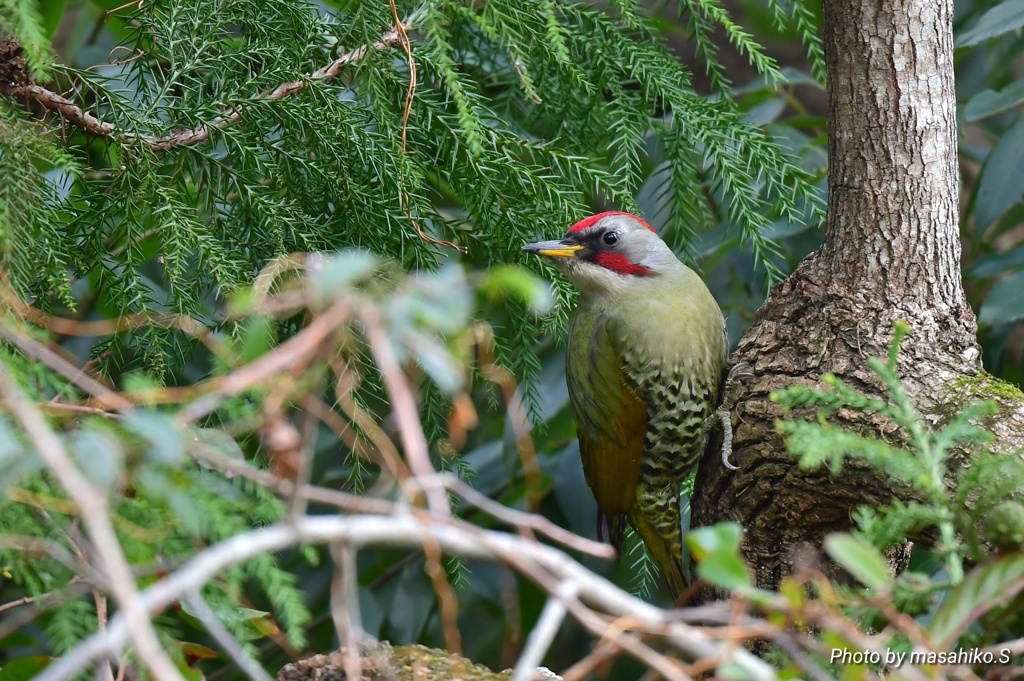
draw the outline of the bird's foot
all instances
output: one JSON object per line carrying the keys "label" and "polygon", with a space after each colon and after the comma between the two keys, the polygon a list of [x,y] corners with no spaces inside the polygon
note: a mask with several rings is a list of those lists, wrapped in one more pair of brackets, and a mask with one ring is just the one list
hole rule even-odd
{"label": "bird's foot", "polygon": [[728,470],[737,470],[738,467],[730,462],[729,458],[732,452],[732,433],[731,410],[727,408],[723,405],[716,410],[711,418],[717,418],[721,424],[723,436],[722,438],[721,457],[722,463]]}
{"label": "bird's foot", "polygon": [[750,377],[754,375],[751,370],[751,366],[746,362],[739,362],[731,367],[727,375],[723,389],[721,403],[708,421],[712,422],[717,419],[721,426],[723,434],[721,452],[722,463],[728,470],[737,470],[738,466],[731,463],[729,459],[732,452],[732,431],[731,412],[736,402],[740,385],[738,377]]}
{"label": "bird's foot", "polygon": [[735,378],[740,376],[749,377],[754,376],[751,366],[746,361],[741,361],[731,367],[726,377],[726,387],[728,388],[730,383],[735,383]]}

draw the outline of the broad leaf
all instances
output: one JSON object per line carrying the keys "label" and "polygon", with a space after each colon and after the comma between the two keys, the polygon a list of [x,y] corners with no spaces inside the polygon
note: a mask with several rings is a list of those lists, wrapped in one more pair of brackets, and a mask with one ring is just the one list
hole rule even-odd
{"label": "broad leaf", "polygon": [[1024,118],[1009,128],[995,144],[990,153],[981,172],[975,205],[975,230],[979,232],[986,229],[1011,207],[1019,201],[1024,193]]}
{"label": "broad leaf", "polygon": [[963,110],[963,114],[965,122],[972,122],[1001,113],[1024,103],[1024,80],[1018,80],[999,91],[985,90],[975,95],[968,101]]}
{"label": "broad leaf", "polygon": [[978,44],[1024,27],[1024,0],[1007,0],[984,13],[974,26],[962,33],[956,41],[956,47],[965,47]]}
{"label": "broad leaf", "polygon": [[71,437],[72,453],[77,465],[89,480],[104,490],[108,490],[117,483],[123,473],[124,456],[120,443],[112,433],[96,428],[77,430]]}
{"label": "broad leaf", "polygon": [[937,650],[949,649],[956,641],[962,631],[989,610],[1008,603],[1024,588],[1024,553],[1019,552],[1001,556],[972,570],[958,586],[950,592],[930,623],[933,644]]}
{"label": "broad leaf", "polygon": [[349,288],[354,284],[367,278],[379,267],[380,262],[379,257],[365,250],[349,249],[340,252],[319,263],[312,277],[312,282],[316,293],[322,300],[330,300],[334,294]]}
{"label": "broad leaf", "polygon": [[707,556],[697,564],[697,575],[705,581],[715,586],[729,590],[733,590],[751,586],[751,578],[747,567],[738,553],[723,551],[718,551]]}
{"label": "broad leaf", "polygon": [[984,255],[973,262],[965,271],[965,277],[976,279],[982,279],[1001,275],[1021,268],[1024,263],[1024,244],[1008,250]]}
{"label": "broad leaf", "polygon": [[1021,303],[1021,292],[1024,288],[1024,272],[1018,272],[1001,280],[990,290],[981,306],[978,319],[980,325],[987,326],[1016,321],[1024,318],[1024,307]]}
{"label": "broad leaf", "polygon": [[155,411],[142,409],[136,409],[127,413],[122,420],[123,425],[131,431],[144,438],[150,445],[147,451],[147,455],[152,461],[167,465],[175,465],[183,462],[185,455],[184,440],[178,427],[170,416]]}
{"label": "broad leaf", "polygon": [[825,538],[824,547],[829,556],[859,581],[871,589],[877,591],[888,591],[892,586],[893,578],[887,562],[877,549],[858,537],[847,534],[832,534]]}
{"label": "broad leaf", "polygon": [[702,561],[708,556],[715,553],[734,553],[738,555],[742,533],[742,527],[736,522],[722,522],[708,527],[703,527],[693,530],[686,535],[686,540],[692,556],[698,561]]}
{"label": "broad leaf", "polygon": [[33,678],[49,664],[52,658],[47,656],[27,656],[12,660],[3,665],[2,669],[0,669],[0,681],[28,681]]}

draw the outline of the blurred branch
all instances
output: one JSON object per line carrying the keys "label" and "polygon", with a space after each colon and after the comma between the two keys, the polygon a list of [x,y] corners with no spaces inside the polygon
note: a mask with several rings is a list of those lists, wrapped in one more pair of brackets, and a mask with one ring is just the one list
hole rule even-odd
{"label": "blurred branch", "polygon": [[[264,553],[278,551],[302,543],[329,543],[342,541],[353,547],[380,545],[391,546],[422,547],[424,535],[430,536],[446,552],[473,558],[505,560],[510,556],[518,556],[517,564],[526,568],[525,576],[559,584],[566,583],[579,593],[581,601],[589,604],[588,613],[600,621],[599,611],[615,617],[628,617],[635,623],[664,633],[667,644],[688,659],[722,658],[741,668],[752,680],[768,680],[777,678],[772,667],[740,648],[725,652],[723,645],[685,623],[670,620],[668,611],[644,602],[590,571],[559,550],[522,537],[483,530],[456,520],[442,520],[432,516],[420,520],[408,515],[337,517],[329,516],[305,517],[292,524],[280,524],[239,535],[204,550],[182,566],[137,596],[136,605],[149,613],[155,613],[183,596],[196,590],[227,568]],[[58,681],[76,676],[89,663],[118,651],[130,638],[131,625],[120,611],[111,621],[107,630],[93,635],[37,675],[37,681]],[[644,654],[650,648],[635,641],[619,641],[632,653]]]}
{"label": "blurred branch", "polygon": [[76,467],[64,449],[63,443],[50,428],[39,411],[24,395],[4,365],[0,363],[0,396],[6,399],[9,410],[18,419],[36,450],[81,512],[97,554],[96,558],[109,580],[107,587],[119,604],[119,616],[126,624],[141,660],[159,681],[183,681],[182,676],[164,651],[146,611],[139,600],[134,577],[108,515],[105,494],[94,487]]}
{"label": "blurred branch", "polygon": [[[180,599],[188,600],[213,638],[253,681],[268,681],[265,673],[201,600],[203,586],[241,562],[298,545],[329,544],[335,561],[330,610],[343,649],[346,674],[359,676],[362,632],[356,553],[366,546],[403,547],[423,552],[425,568],[437,597],[448,650],[454,652],[462,645],[457,619],[459,603],[443,565],[444,554],[499,562],[538,586],[549,598],[515,665],[516,680],[526,678],[543,660],[569,616],[599,641],[592,655],[570,669],[569,677],[580,678],[607,659],[626,652],[669,681],[695,679],[727,664],[754,681],[775,680],[775,669],[747,652],[743,644],[753,640],[772,640],[810,679],[824,681],[829,674],[813,661],[826,655],[814,637],[786,630],[784,623],[802,622],[814,629],[832,631],[863,651],[884,651],[891,627],[878,635],[867,635],[828,598],[795,603],[778,594],[741,595],[700,609],[665,610],[627,593],[580,564],[566,550],[613,559],[612,547],[573,534],[535,513],[503,506],[456,477],[436,472],[420,415],[419,394],[401,358],[412,356],[417,346],[392,337],[404,319],[360,283],[329,287],[316,279],[267,296],[274,283],[268,275],[261,282],[257,315],[302,316],[303,324],[290,338],[246,363],[225,343],[228,372],[186,388],[156,388],[119,394],[29,334],[29,326],[0,321],[0,336],[107,407],[126,411],[139,401],[181,405],[173,419],[190,444],[186,449],[195,465],[252,481],[291,503],[282,523],[249,531],[203,549],[140,594],[114,530],[146,542],[143,530],[108,510],[105,492],[94,487],[72,463],[55,433],[0,366],[0,405],[14,416],[70,498],[33,494],[12,487],[8,496],[44,512],[74,517],[68,540],[78,555],[55,554],[90,585],[113,596],[119,607],[104,629],[106,596],[96,591],[101,629],[47,667],[38,680],[59,681],[76,676],[90,663],[100,664],[98,675],[110,681],[107,665],[130,645],[159,681],[181,678],[159,646],[150,618]],[[382,481],[398,480],[405,499],[390,501],[312,485],[300,468],[283,466],[274,452],[305,452],[310,457],[321,423],[334,432],[353,455],[379,464]],[[232,398],[253,393],[255,414],[221,427],[231,437],[258,432],[273,464],[268,471],[199,438],[196,422],[232,405]],[[494,364],[489,345],[479,339],[481,372],[503,388],[524,470],[538,464],[513,376]],[[383,431],[374,415],[355,398],[370,357],[380,374],[367,381],[392,412],[401,448]],[[510,526],[511,532],[488,531],[458,518],[452,507],[454,497]],[[309,516],[308,501],[354,515]],[[908,664],[899,673],[911,681],[926,681],[928,675]],[[443,349],[449,340],[439,332],[415,338]],[[78,518],[87,524],[93,548],[77,533]],[[53,552],[58,545],[42,543],[18,548]],[[276,448],[270,444],[275,427],[286,435]],[[527,491],[527,509],[531,511],[540,489]],[[895,628],[914,634],[911,622],[894,621]],[[320,395],[332,389],[336,403],[329,406]],[[778,619],[772,621],[749,614],[756,609]],[[14,602],[1,608],[10,611],[29,602]],[[398,287],[396,297],[419,291]],[[540,534],[561,546],[540,544]],[[320,372],[333,372],[333,384]],[[279,265],[297,266],[294,258]],[[882,610],[892,620],[899,614]]]}
{"label": "blurred branch", "polygon": [[542,476],[532,437],[532,427],[514,374],[507,369],[496,364],[494,360],[495,348],[495,341],[492,328],[486,324],[477,324],[471,329],[479,354],[479,369],[482,376],[500,387],[515,435],[515,443],[523,468],[527,494],[527,510],[534,513],[539,509],[542,493]]}
{"label": "blurred branch", "polygon": [[451,517],[451,509],[448,496],[442,486],[422,484],[437,474],[431,464],[427,442],[420,421],[417,405],[409,383],[402,371],[376,309],[366,305],[356,311],[363,326],[365,335],[376,363],[381,372],[390,401],[393,407],[406,458],[415,477],[420,481],[432,512],[442,517]]}
{"label": "blurred branch", "polygon": [[102,399],[110,407],[116,409],[124,409],[133,406],[131,402],[97,381],[43,344],[22,333],[17,332],[8,326],[6,322],[0,321],[0,338],[6,340],[16,347],[27,356],[42,362],[65,377],[72,383],[87,392]]}
{"label": "blurred branch", "polygon": [[557,597],[549,598],[536,624],[527,638],[526,643],[515,668],[512,681],[530,681],[534,670],[540,666],[558,631],[567,613],[567,609],[562,600],[576,595],[571,584],[564,584],[562,591]]}
{"label": "blurred branch", "polygon": [[363,679],[361,660],[359,656],[359,640],[366,634],[363,630],[359,600],[358,574],[355,548],[344,542],[333,542],[331,546],[331,553],[335,563],[335,567],[330,590],[330,611],[339,643],[344,653],[344,666],[347,679]]}
{"label": "blurred branch", "polygon": [[551,522],[544,517],[534,513],[527,513],[501,505],[473,488],[458,478],[450,475],[443,475],[442,479],[445,486],[468,503],[491,515],[496,518],[522,530],[526,528],[534,530],[571,549],[600,558],[613,559],[616,555],[615,549],[608,544],[591,540],[572,533]]}
{"label": "blurred branch", "polygon": [[273,681],[272,677],[246,652],[238,641],[219,620],[214,612],[202,597],[198,589],[184,597],[194,616],[201,622],[211,636],[221,647],[224,651],[252,681]]}
{"label": "blurred branch", "polygon": [[264,354],[252,362],[236,370],[224,378],[211,380],[214,391],[194,401],[179,412],[176,417],[179,423],[186,424],[205,416],[216,409],[226,398],[237,395],[287,370],[294,364],[302,361],[316,352],[335,329],[348,319],[350,312],[350,302],[341,298],[325,311],[314,318],[306,327],[273,350]]}

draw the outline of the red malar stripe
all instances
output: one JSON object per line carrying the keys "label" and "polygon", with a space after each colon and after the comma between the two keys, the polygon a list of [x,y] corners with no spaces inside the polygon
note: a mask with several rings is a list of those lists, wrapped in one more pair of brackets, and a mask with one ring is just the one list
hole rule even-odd
{"label": "red malar stripe", "polygon": [[617,273],[625,275],[630,275],[647,276],[653,274],[653,271],[641,265],[630,262],[626,256],[616,253],[602,252],[595,255],[592,259],[595,263]]}
{"label": "red malar stripe", "polygon": [[585,218],[573,225],[568,231],[570,233],[579,232],[593,225],[598,221],[608,216],[623,215],[631,217],[639,222],[651,231],[655,232],[654,228],[640,217],[621,211],[608,211]]}

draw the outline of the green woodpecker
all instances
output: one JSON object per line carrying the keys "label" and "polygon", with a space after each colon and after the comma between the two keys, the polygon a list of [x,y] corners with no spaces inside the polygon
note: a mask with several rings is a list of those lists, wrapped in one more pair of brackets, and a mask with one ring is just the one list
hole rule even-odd
{"label": "green woodpecker", "polygon": [[[584,475],[598,503],[597,536],[603,540],[605,524],[612,544],[619,550],[626,521],[633,527],[662,571],[675,598],[684,587],[679,487],[702,455],[718,405],[728,350],[724,316],[700,276],[683,264],[646,221],[630,214],[614,211],[588,217],[572,226],[563,239],[525,245],[522,250],[549,257],[582,293],[568,335],[566,368],[569,394],[576,420]],[[723,460],[728,464],[728,452],[723,447]]]}

